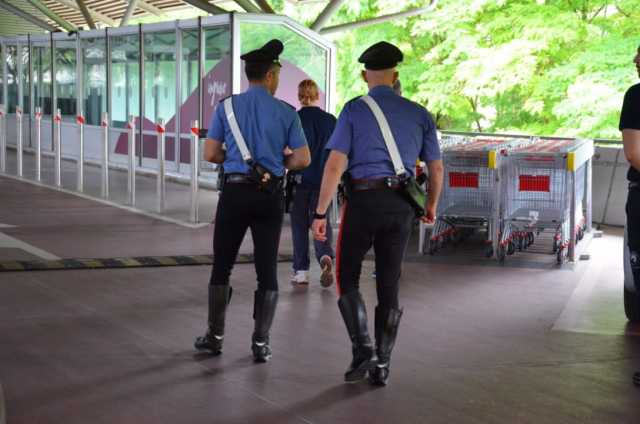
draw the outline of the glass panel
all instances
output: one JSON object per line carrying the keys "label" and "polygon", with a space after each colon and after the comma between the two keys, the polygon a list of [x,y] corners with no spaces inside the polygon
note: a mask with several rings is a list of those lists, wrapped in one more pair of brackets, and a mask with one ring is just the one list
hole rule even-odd
{"label": "glass panel", "polygon": [[76,68],[77,64],[76,53],[76,45],[75,41],[68,41],[54,41],[55,53],[55,82],[57,101],[56,108],[60,109],[63,117],[63,121],[70,122],[75,122],[76,110]]}
{"label": "glass panel", "polygon": [[111,37],[112,85],[111,89],[112,109],[112,126],[120,128],[124,128],[129,115],[139,116],[139,40],[137,33],[131,35]]}
{"label": "glass panel", "polygon": [[33,72],[34,86],[34,107],[42,107],[42,113],[46,115],[51,115],[51,48],[47,45],[34,45],[32,48]]}
{"label": "glass panel", "polygon": [[176,100],[175,101],[176,83],[176,53],[175,49],[176,39],[175,31],[163,33],[144,34],[144,44],[145,62],[144,66],[145,80],[145,119],[155,124],[161,117],[167,124],[167,131],[173,131]]}
{"label": "glass panel", "polygon": [[101,116],[103,112],[107,111],[106,96],[107,85],[106,76],[106,47],[104,38],[91,38],[81,40],[81,45],[83,61],[83,106],[86,124],[99,126],[101,122]]}
{"label": "glass panel", "polygon": [[21,73],[20,77],[22,85],[22,104],[23,110],[25,114],[30,114],[30,101],[29,60],[29,46],[20,46]]}
{"label": "glass panel", "polygon": [[6,57],[7,63],[7,84],[8,98],[7,113],[15,113],[16,107],[18,104],[18,95],[17,72],[17,48],[14,44],[7,46],[7,53]]}
{"label": "glass panel", "polygon": [[[4,66],[0,66],[0,104],[4,104],[4,88],[3,90],[4,84]],[[1,47],[4,49],[7,47],[3,46]],[[0,63],[1,61],[3,59],[0,59]]]}
{"label": "glass panel", "polygon": [[[298,105],[297,88],[299,82],[305,79],[313,79],[321,89],[320,98],[320,104],[325,105],[325,94],[327,90],[327,77],[326,73],[327,63],[327,51],[322,47],[317,45],[289,29],[281,25],[257,23],[242,23],[240,27],[241,38],[241,52],[245,53],[260,47],[270,40],[276,38],[282,41],[285,47],[280,59],[283,66],[280,78],[280,86],[276,96],[293,105]],[[243,70],[242,73],[242,89],[245,90],[249,85]]]}

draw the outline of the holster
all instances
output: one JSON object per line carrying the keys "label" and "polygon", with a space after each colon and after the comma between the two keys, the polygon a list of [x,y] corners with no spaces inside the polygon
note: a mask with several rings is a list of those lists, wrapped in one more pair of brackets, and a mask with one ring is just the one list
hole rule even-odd
{"label": "holster", "polygon": [[247,173],[248,178],[256,184],[260,190],[264,191],[270,194],[274,193],[282,187],[282,178],[274,175],[267,169],[255,161],[248,163],[250,169],[248,175]]}
{"label": "holster", "polygon": [[300,184],[302,180],[302,175],[296,172],[289,171],[286,176],[285,183],[285,213],[291,213],[291,208],[295,194],[296,186]]}
{"label": "holster", "polygon": [[220,164],[218,167],[218,176],[217,187],[219,192],[222,192],[225,184],[225,173],[223,165]]}
{"label": "holster", "polygon": [[425,212],[426,198],[426,194],[424,190],[414,177],[406,176],[406,175],[400,179],[401,187],[400,191],[405,199],[407,200],[414,210],[415,214],[417,218],[424,216]]}
{"label": "holster", "polygon": [[348,172],[344,172],[341,179],[341,182],[338,187],[338,194],[340,198],[344,201],[350,199],[353,193],[353,189],[352,178],[351,174]]}

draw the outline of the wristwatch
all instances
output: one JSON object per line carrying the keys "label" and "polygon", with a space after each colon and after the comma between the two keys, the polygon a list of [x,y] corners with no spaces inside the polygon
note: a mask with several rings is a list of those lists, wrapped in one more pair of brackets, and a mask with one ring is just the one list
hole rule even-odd
{"label": "wristwatch", "polygon": [[316,219],[321,220],[326,218],[326,213],[322,214],[320,214],[316,212],[314,212],[314,219]]}

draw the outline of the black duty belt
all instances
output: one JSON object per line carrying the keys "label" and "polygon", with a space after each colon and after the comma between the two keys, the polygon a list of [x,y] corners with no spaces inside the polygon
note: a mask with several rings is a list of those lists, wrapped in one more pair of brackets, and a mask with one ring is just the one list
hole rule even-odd
{"label": "black duty belt", "polygon": [[250,180],[248,176],[244,174],[228,174],[224,176],[225,180],[225,183],[237,183],[248,184],[252,184],[255,183],[251,180]]}
{"label": "black duty belt", "polygon": [[383,189],[399,189],[401,186],[400,179],[397,177],[384,177],[386,178],[368,179],[351,179],[352,190],[356,191],[376,190]]}
{"label": "black duty belt", "polygon": [[628,189],[631,190],[640,190],[640,182],[631,181],[633,182],[629,182]]}

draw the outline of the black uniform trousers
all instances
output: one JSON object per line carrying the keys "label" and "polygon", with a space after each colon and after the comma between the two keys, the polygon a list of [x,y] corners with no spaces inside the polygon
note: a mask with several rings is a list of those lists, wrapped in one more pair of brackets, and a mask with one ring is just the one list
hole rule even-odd
{"label": "black uniform trousers", "polygon": [[365,255],[370,248],[374,247],[378,303],[383,308],[398,308],[398,284],[401,274],[401,266],[409,239],[414,216],[414,212],[410,205],[397,191],[388,188],[353,192],[343,206],[340,228],[336,249],[336,276],[339,296],[358,290],[362,264]]}
{"label": "black uniform trousers", "polygon": [[[640,183],[632,183],[632,185],[629,189],[626,207],[627,219],[627,226],[628,244],[629,250],[632,256],[640,257]],[[640,291],[640,267],[636,260],[636,263],[632,267],[636,288]],[[637,186],[633,186],[633,184],[638,184]]]}
{"label": "black uniform trousers", "polygon": [[277,273],[277,259],[284,212],[284,204],[283,191],[279,190],[275,193],[270,194],[258,189],[257,185],[246,183],[226,183],[219,199],[214,225],[213,252],[213,267],[210,281],[210,285],[228,285],[231,272],[237,257],[239,249],[248,228],[251,230],[254,247],[254,260],[259,290],[278,290]]}

